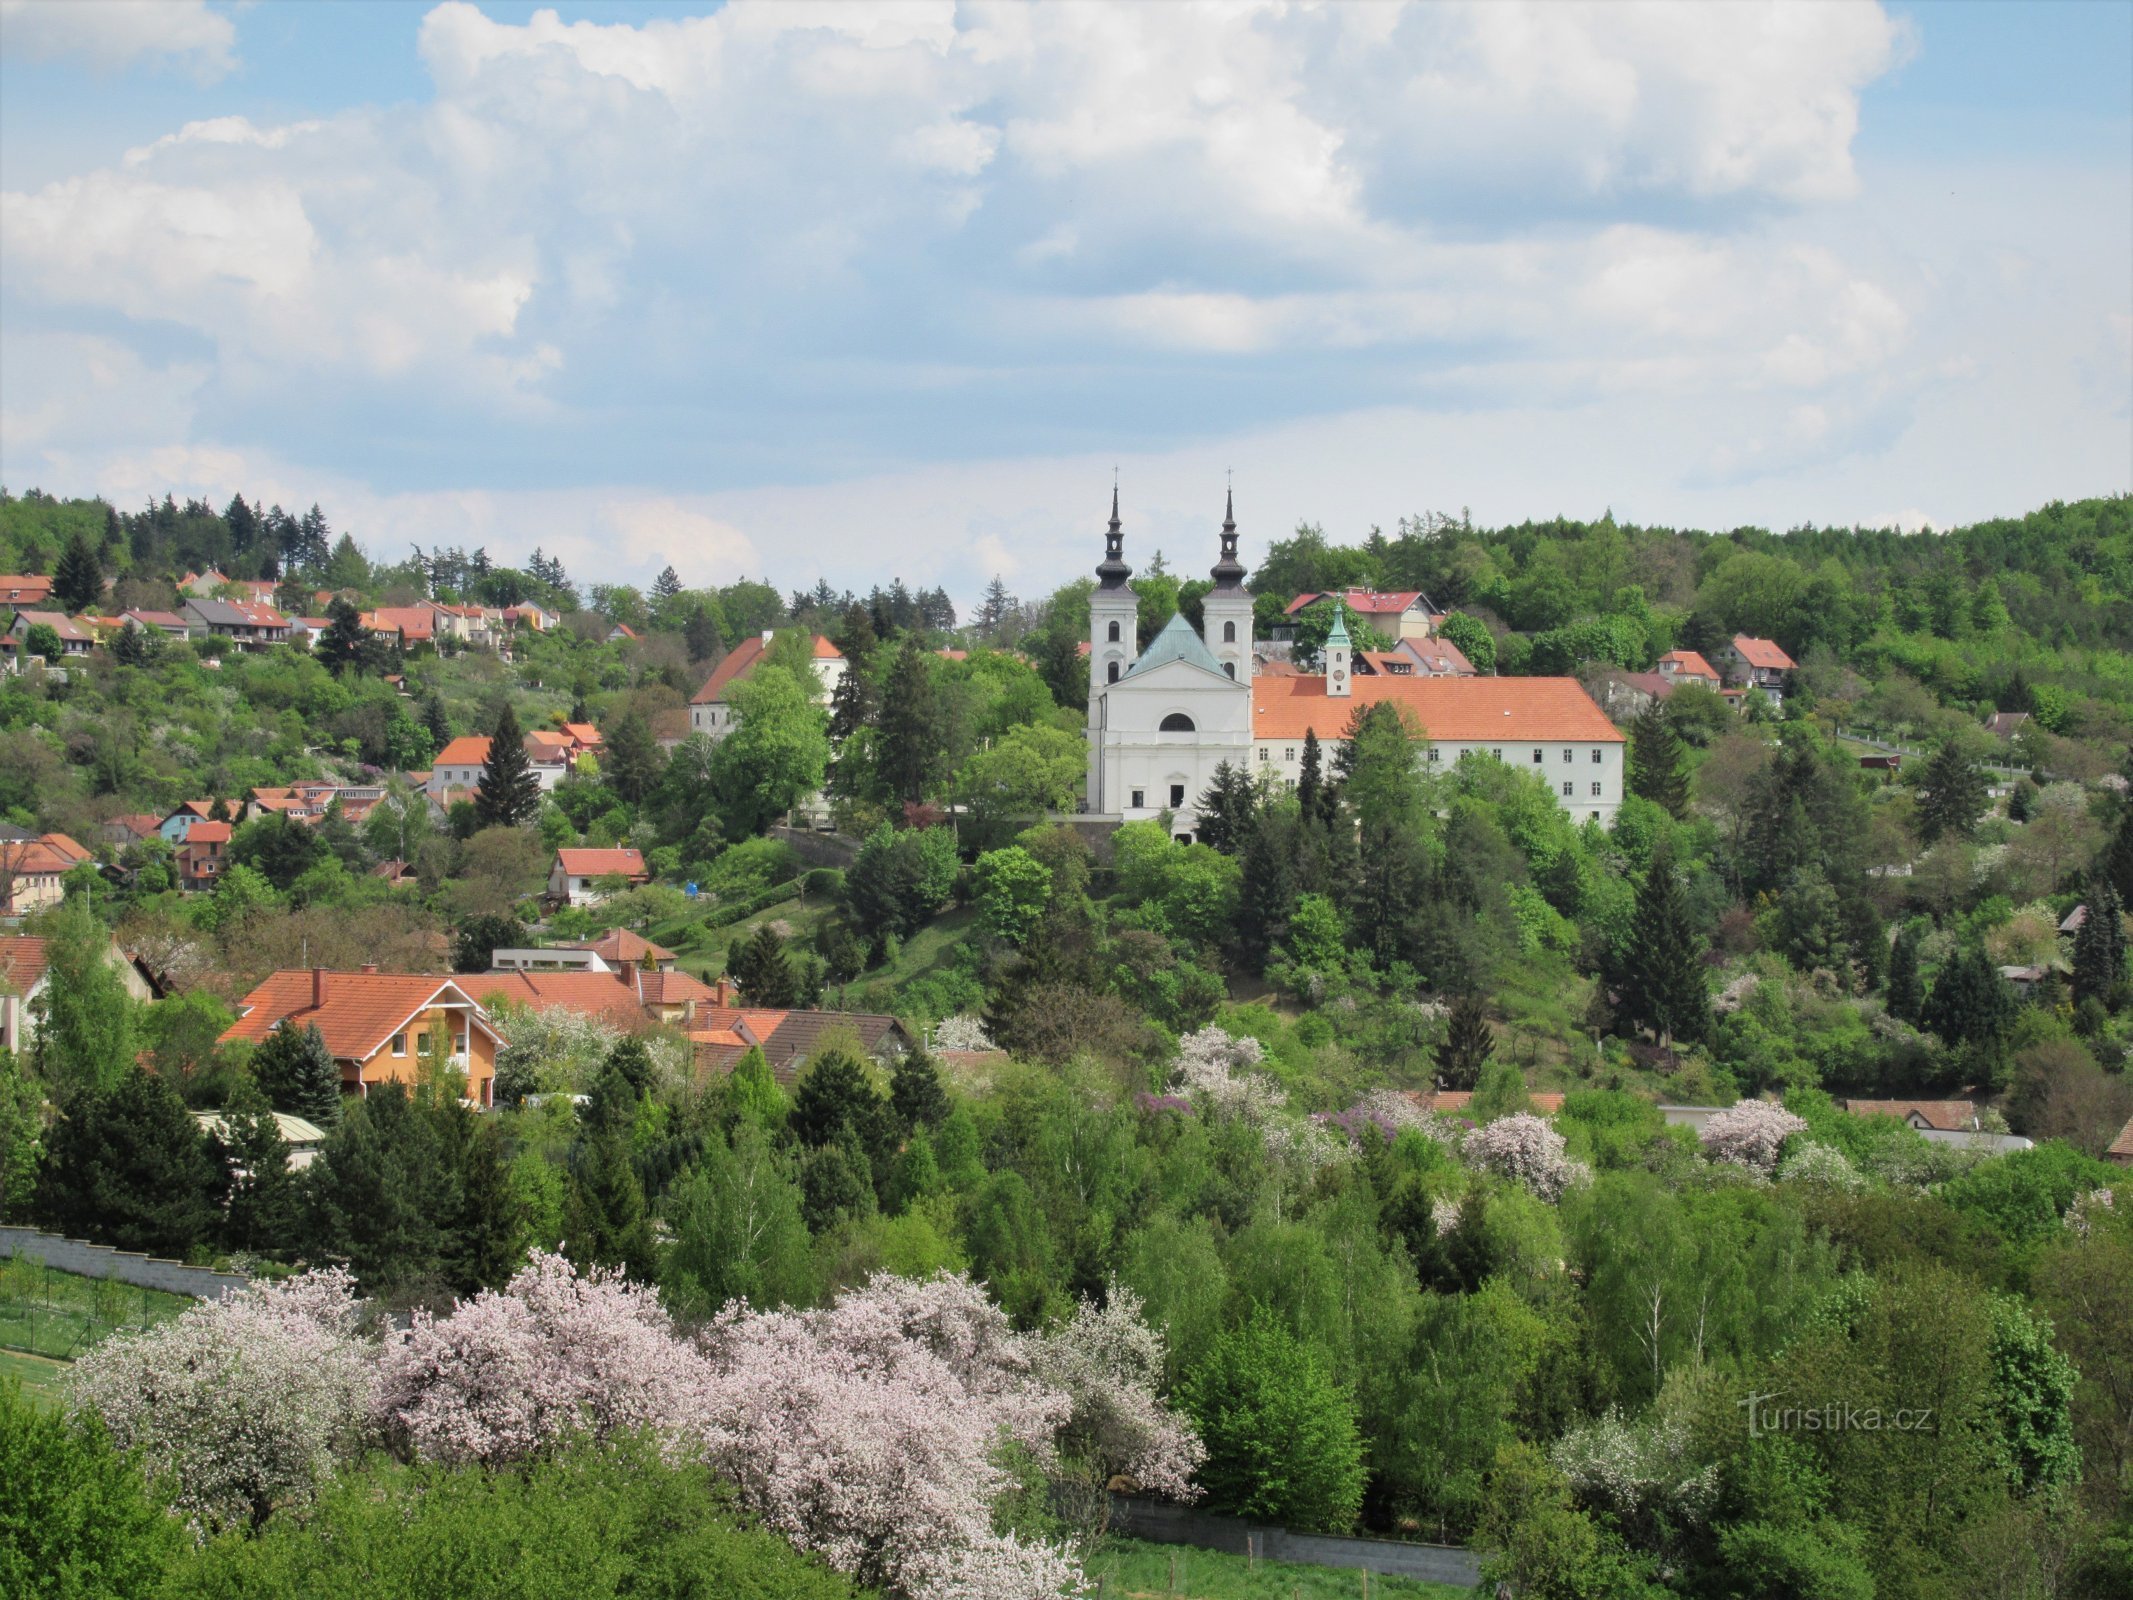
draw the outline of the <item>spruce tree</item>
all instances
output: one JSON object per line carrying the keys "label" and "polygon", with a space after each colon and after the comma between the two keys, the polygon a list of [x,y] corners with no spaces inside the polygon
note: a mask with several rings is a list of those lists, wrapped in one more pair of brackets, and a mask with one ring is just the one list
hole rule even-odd
{"label": "spruce tree", "polygon": [[523,737],[515,714],[508,703],[503,707],[493,731],[474,807],[478,828],[526,826],[539,814],[540,783],[523,748]]}
{"label": "spruce tree", "polygon": [[274,1109],[298,1116],[330,1131],[339,1121],[342,1102],[340,1069],[315,1023],[298,1028],[284,1025],[271,1031],[255,1052],[252,1061],[253,1080],[268,1104]]}
{"label": "spruce tree", "polygon": [[345,668],[358,666],[363,658],[368,631],[363,627],[357,608],[345,598],[336,597],[327,605],[328,626],[320,636],[314,651],[315,657],[331,671],[337,672]]}
{"label": "spruce tree", "polygon": [[1946,835],[1968,838],[1987,803],[1987,784],[1982,772],[1951,739],[1943,742],[1918,778],[1917,831],[1921,841],[1929,845]]}
{"label": "spruce tree", "polygon": [[1308,825],[1318,821],[1321,801],[1324,791],[1323,752],[1314,729],[1307,729],[1302,750],[1298,782],[1295,791],[1302,820]]}
{"label": "spruce tree", "polygon": [[907,636],[890,669],[883,691],[878,740],[877,773],[890,798],[909,805],[923,802],[935,788],[945,764],[948,731],[934,676],[934,659],[917,633]]}
{"label": "spruce tree", "polygon": [[642,1186],[634,1168],[627,1132],[617,1131],[588,1138],[580,1144],[570,1163],[566,1204],[564,1254],[582,1269],[595,1266],[618,1267],[640,1282],[656,1281],[656,1250]]}
{"label": "spruce tree", "polygon": [[682,586],[677,571],[669,564],[659,574],[652,585],[651,597],[656,607],[672,600],[681,592]]}
{"label": "spruce tree", "polygon": [[1234,854],[1240,849],[1256,809],[1257,799],[1249,776],[1243,769],[1226,761],[1219,763],[1208,788],[1200,797],[1197,808],[1197,840],[1227,854]]}
{"label": "spruce tree", "polygon": [[1629,792],[1663,807],[1670,815],[1680,819],[1687,814],[1689,792],[1682,745],[1667,716],[1662,702],[1654,697],[1632,724],[1628,779]]}
{"label": "spruce tree", "polygon": [[2013,992],[1982,947],[1974,944],[1950,958],[1940,969],[1922,1012],[1922,1023],[1950,1046],[1994,1043],[2004,1036],[2013,1021],[2016,1008]]}
{"label": "spruce tree", "polygon": [[434,691],[426,698],[423,708],[422,720],[436,750],[440,751],[451,741],[453,734],[449,718],[441,698]]}
{"label": "spruce tree", "polygon": [[2091,882],[2085,902],[2085,917],[2074,939],[2072,989],[2076,1004],[2093,999],[2109,1008],[2123,981],[2126,948],[2121,901],[2108,876],[2098,873]]}
{"label": "spruce tree", "polygon": [[36,1205],[40,1221],[61,1233],[159,1257],[183,1258],[209,1237],[221,1183],[200,1127],[169,1083],[134,1064],[110,1089],[73,1101],[49,1134]]}
{"label": "spruce tree", "polygon": [[523,1199],[512,1182],[501,1125],[492,1117],[477,1118],[461,1111],[466,1127],[458,1152],[459,1204],[444,1250],[444,1270],[454,1289],[463,1294],[501,1287],[524,1261],[528,1227]]}
{"label": "spruce tree", "polygon": [[84,535],[77,530],[70,538],[54,570],[50,597],[61,609],[70,614],[85,612],[100,602],[103,591],[103,575],[97,556]]}
{"label": "spruce tree", "polygon": [[729,975],[749,1005],[767,1008],[784,1008],[795,1004],[796,982],[783,941],[767,922],[733,950],[729,958]]}
{"label": "spruce tree", "polygon": [[631,805],[638,805],[654,790],[663,769],[663,755],[644,718],[633,709],[616,722],[605,737],[602,761],[602,775],[609,786]]}
{"label": "spruce tree", "polygon": [[706,606],[699,604],[691,612],[683,628],[684,641],[692,664],[708,662],[722,654],[724,647],[721,631],[717,620]]}
{"label": "spruce tree", "polygon": [[1906,923],[1898,932],[1890,952],[1886,992],[1886,1003],[1888,1014],[1904,1022],[1916,1023],[1920,1016],[1924,994],[1919,968],[1920,932],[1914,924]]}
{"label": "spruce tree", "polygon": [[242,1083],[223,1114],[223,1136],[213,1142],[225,1167],[227,1197],[220,1233],[226,1248],[255,1253],[280,1253],[296,1248],[297,1180],[289,1165],[289,1149],[267,1100],[254,1085]]}
{"label": "spruce tree", "polygon": [[934,1060],[921,1050],[900,1057],[891,1070],[890,1105],[906,1134],[936,1125],[948,1114],[950,1104]]}
{"label": "spruce tree", "polygon": [[2133,902],[2133,799],[2122,804],[2116,828],[2099,864],[2102,875],[2108,878],[2122,905]]}
{"label": "spruce tree", "polygon": [[1476,1086],[1483,1068],[1493,1056],[1493,1036],[1488,1026],[1485,1007],[1479,995],[1463,994],[1454,1001],[1448,1018],[1446,1036],[1435,1049],[1438,1083],[1446,1089],[1467,1090]]}
{"label": "spruce tree", "polygon": [[1702,941],[1696,934],[1667,849],[1662,847],[1655,855],[1637,895],[1629,945],[1619,978],[1621,1020],[1651,1031],[1663,1046],[1675,1040],[1699,1041],[1706,1032],[1709,1014]]}

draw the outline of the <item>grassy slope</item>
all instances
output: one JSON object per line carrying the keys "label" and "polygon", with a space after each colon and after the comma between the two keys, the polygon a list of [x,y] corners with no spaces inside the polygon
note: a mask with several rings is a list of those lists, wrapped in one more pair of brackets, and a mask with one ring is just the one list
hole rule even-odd
{"label": "grassy slope", "polygon": [[[1361,1600],[1364,1575],[1358,1571],[1263,1561],[1248,1566],[1245,1557],[1186,1546],[1166,1546],[1121,1539],[1107,1539],[1090,1554],[1084,1565],[1105,1600],[1124,1600],[1131,1596],[1165,1597],[1173,1593],[1181,1600]],[[1367,1591],[1376,1600],[1471,1600],[1476,1590],[1371,1574]],[[1175,1561],[1176,1588],[1169,1587]]]}
{"label": "grassy slope", "polygon": [[0,1349],[0,1380],[14,1378],[20,1381],[24,1397],[32,1404],[55,1407],[61,1403],[67,1363],[47,1358]]}

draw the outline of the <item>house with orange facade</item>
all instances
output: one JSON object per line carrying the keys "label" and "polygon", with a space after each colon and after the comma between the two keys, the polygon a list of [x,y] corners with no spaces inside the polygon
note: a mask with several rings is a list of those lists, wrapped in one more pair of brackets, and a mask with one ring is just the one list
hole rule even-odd
{"label": "house with orange facade", "polygon": [[457,979],[418,974],[387,974],[368,967],[359,970],[295,969],[275,972],[245,997],[237,1020],[221,1037],[258,1044],[277,1028],[316,1025],[341,1070],[343,1093],[361,1096],[382,1082],[416,1083],[434,1038],[443,1037],[451,1065],[465,1075],[464,1097],[479,1107],[493,1104],[496,1050],[505,1042],[493,1019]]}

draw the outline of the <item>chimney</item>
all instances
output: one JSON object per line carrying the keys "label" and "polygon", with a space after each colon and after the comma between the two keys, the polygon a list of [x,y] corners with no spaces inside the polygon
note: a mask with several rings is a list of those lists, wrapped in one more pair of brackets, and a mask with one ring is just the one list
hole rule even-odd
{"label": "chimney", "polygon": [[377,974],[380,970],[377,964],[373,963],[364,963],[360,969],[362,973],[369,974]]}
{"label": "chimney", "polygon": [[326,969],[320,967],[312,969],[312,1009],[318,1009],[324,1007],[326,992]]}

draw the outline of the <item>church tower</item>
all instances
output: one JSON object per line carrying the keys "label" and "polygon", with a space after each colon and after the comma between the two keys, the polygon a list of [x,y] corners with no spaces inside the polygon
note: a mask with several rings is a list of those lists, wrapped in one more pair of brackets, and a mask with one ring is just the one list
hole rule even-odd
{"label": "church tower", "polygon": [[1344,610],[1336,600],[1336,615],[1323,648],[1327,696],[1345,698],[1351,696],[1351,639],[1345,627]]}
{"label": "church tower", "polygon": [[1099,583],[1090,600],[1090,678],[1088,724],[1089,763],[1088,802],[1092,810],[1104,810],[1109,799],[1103,793],[1103,754],[1108,723],[1104,701],[1105,691],[1120,680],[1138,656],[1137,621],[1138,597],[1128,584],[1132,571],[1123,558],[1123,539],[1116,484],[1107,532],[1105,559],[1095,570]]}
{"label": "church tower", "polygon": [[1248,686],[1253,672],[1253,598],[1244,587],[1245,570],[1238,558],[1232,490],[1227,500],[1220,538],[1220,558],[1210,573],[1214,586],[1203,601],[1203,640],[1229,677]]}

